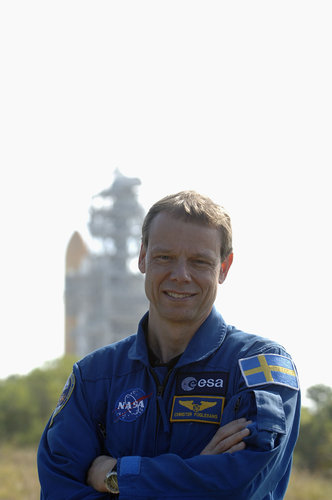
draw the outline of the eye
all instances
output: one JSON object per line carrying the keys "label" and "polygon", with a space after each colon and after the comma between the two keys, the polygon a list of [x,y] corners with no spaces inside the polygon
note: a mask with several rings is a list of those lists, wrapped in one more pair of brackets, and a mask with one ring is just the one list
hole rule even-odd
{"label": "eye", "polygon": [[196,265],[201,266],[208,266],[209,264],[210,263],[205,260],[201,259],[195,259],[194,262]]}
{"label": "eye", "polygon": [[168,255],[158,255],[154,258],[157,260],[162,262],[166,262],[170,260],[172,258]]}
{"label": "eye", "polygon": [[213,267],[213,262],[212,262],[209,260],[202,258],[196,258],[194,259],[193,260],[193,265],[197,267],[198,268],[209,268]]}

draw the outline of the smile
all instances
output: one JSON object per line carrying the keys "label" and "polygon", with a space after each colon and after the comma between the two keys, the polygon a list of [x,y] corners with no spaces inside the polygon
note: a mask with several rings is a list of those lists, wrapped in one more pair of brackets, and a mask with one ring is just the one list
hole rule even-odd
{"label": "smile", "polygon": [[182,299],[192,297],[195,295],[191,293],[181,293],[173,292],[167,291],[169,292],[165,292],[166,295],[173,298],[178,299]]}

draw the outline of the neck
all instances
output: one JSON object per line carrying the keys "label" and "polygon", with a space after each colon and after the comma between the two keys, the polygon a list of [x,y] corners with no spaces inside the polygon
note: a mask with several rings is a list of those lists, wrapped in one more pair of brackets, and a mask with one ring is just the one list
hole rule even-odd
{"label": "neck", "polygon": [[158,326],[154,325],[153,318],[149,317],[148,330],[148,340],[149,346],[158,358],[165,364],[175,357],[183,353],[197,329],[191,329],[182,324],[170,323],[168,322],[165,324],[158,322]]}

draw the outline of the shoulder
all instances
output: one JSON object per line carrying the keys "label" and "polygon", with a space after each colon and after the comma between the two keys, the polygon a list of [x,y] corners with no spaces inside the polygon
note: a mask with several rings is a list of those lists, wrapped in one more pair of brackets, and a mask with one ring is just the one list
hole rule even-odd
{"label": "shoulder", "polygon": [[263,336],[246,332],[238,329],[236,327],[228,325],[227,328],[227,333],[225,339],[225,345],[229,349],[234,352],[235,357],[239,357],[239,358],[266,352],[271,352],[276,354],[287,355],[286,349],[279,343],[273,340]]}
{"label": "shoulder", "polygon": [[233,327],[228,327],[227,341],[233,354],[234,364],[240,378],[246,387],[253,387],[265,385],[280,385],[292,388],[298,391],[299,385],[296,368],[291,356],[282,345],[270,339],[257,335],[246,333]]}
{"label": "shoulder", "polygon": [[112,378],[113,374],[128,369],[129,360],[128,359],[128,351],[136,339],[136,333],[121,340],[98,349],[92,352],[77,362],[77,366],[81,374],[82,380],[95,380],[108,378]]}

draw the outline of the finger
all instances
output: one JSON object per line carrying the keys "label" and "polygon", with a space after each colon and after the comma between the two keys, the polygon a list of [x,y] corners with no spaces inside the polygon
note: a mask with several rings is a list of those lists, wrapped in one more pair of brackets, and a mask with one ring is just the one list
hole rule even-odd
{"label": "finger", "polygon": [[208,444],[206,448],[212,449],[216,447],[222,441],[233,435],[238,433],[251,423],[251,421],[248,421],[244,418],[242,418],[231,422],[219,428],[216,433]]}
{"label": "finger", "polygon": [[224,439],[240,431],[252,422],[244,418],[236,420],[235,420],[219,428],[216,434],[216,438]]}
{"label": "finger", "polygon": [[231,454],[245,449],[246,445],[242,440],[241,442],[233,446],[228,450],[223,453],[227,453]]}
{"label": "finger", "polygon": [[217,454],[224,453],[228,451],[233,447],[237,445],[242,442],[242,440],[250,434],[250,430],[247,428],[245,428],[240,431],[235,434],[234,434],[219,442],[214,448],[214,452]]}
{"label": "finger", "polygon": [[217,454],[222,453],[229,450],[233,446],[241,441],[245,436],[249,435],[250,431],[244,426],[248,425],[252,422],[244,419],[239,422],[238,421],[230,423],[219,429],[215,435],[208,444],[202,451],[201,454]]}

